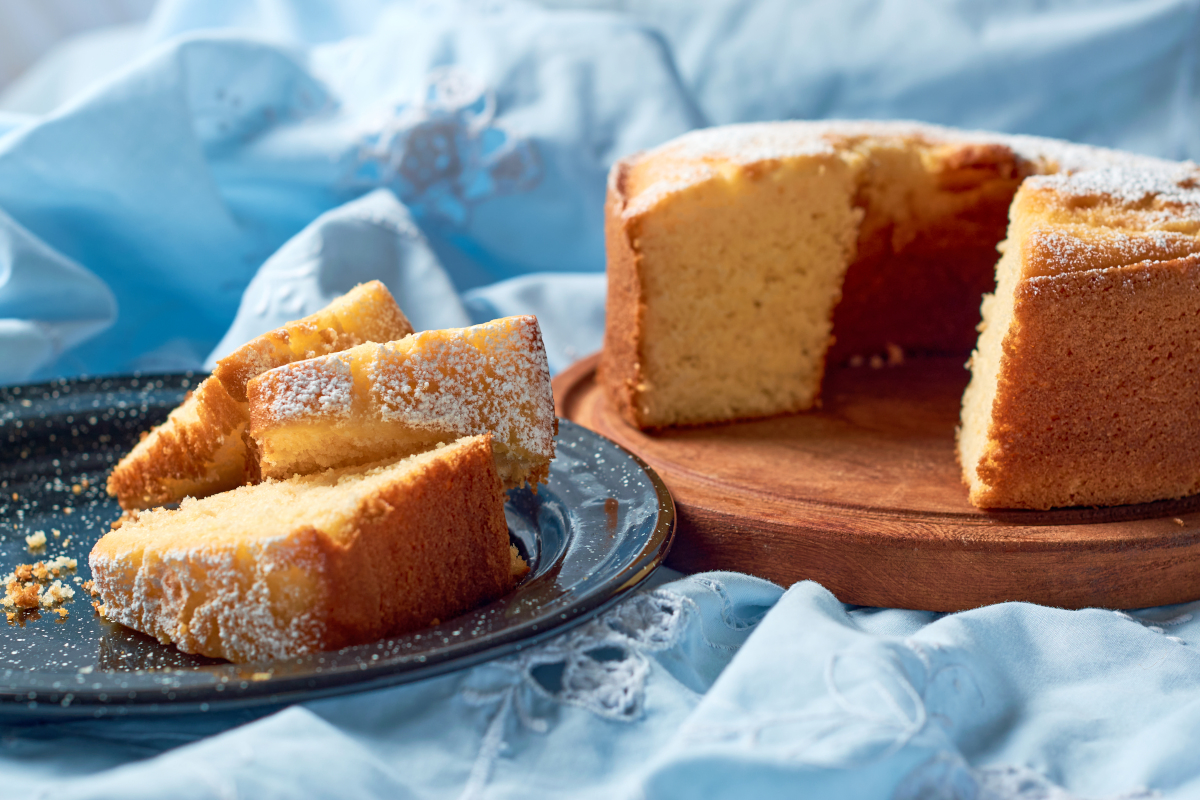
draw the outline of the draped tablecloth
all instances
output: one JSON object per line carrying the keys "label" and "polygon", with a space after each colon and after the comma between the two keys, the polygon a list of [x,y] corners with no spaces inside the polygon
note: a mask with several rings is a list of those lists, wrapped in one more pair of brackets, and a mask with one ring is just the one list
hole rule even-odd
{"label": "draped tablecloth", "polygon": [[[1005,3],[861,0],[839,3],[729,0],[572,3],[168,0],[139,32],[57,51],[0,101],[0,382],[14,384],[70,375],[203,369],[248,338],[315,309],[362,280],[383,279],[418,329],[464,325],[518,312],[540,316],[553,371],[598,348],[603,327],[602,207],[607,169],[616,158],[708,124],[783,118],[900,118],[1059,137],[1179,159],[1200,153],[1196,113],[1200,5],[1181,1]],[[594,620],[520,654],[410,685],[271,710],[157,719],[9,725],[0,729],[0,797],[694,797],[1095,798],[1186,797],[1200,793],[1200,647],[1196,607],[1068,611],[1012,602],[956,614],[847,607],[812,582],[784,588],[738,574],[661,574],[649,588]]]}

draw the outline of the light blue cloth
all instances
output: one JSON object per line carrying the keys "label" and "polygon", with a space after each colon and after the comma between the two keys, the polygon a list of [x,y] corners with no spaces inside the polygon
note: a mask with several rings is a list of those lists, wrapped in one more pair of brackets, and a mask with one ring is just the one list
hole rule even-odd
{"label": "light blue cloth", "polygon": [[952,615],[846,607],[814,583],[799,583],[786,592],[767,582],[730,573],[707,573],[677,580],[637,596],[583,627],[524,653],[420,683],[296,706],[244,725],[247,714],[176,720],[109,720],[3,731],[0,741],[0,796],[74,798],[376,797],[467,798],[589,797],[600,798],[895,798],[899,800],[1063,800],[1090,798],[1193,797],[1200,788],[1200,768],[1192,754],[1200,715],[1200,605],[1151,612],[1069,611],[1012,603]]}
{"label": "light blue cloth", "polygon": [[[119,69],[89,78],[75,51],[67,78],[46,65],[21,95],[63,98],[49,114],[0,111],[0,383],[136,370],[200,369],[255,334],[315,309],[360,280],[383,279],[418,327],[458,325],[514,313],[538,313],[554,371],[599,347],[603,326],[602,206],[607,169],[615,158],[710,122],[799,117],[899,117],[1068,138],[1174,158],[1200,156],[1196,117],[1200,6],[1183,0],[1021,3],[876,0],[838,3],[733,0],[553,3],[278,0],[170,0],[160,5],[137,46],[96,59]],[[706,573],[657,586],[570,633],[518,655],[416,684],[305,704],[260,718],[256,713],[8,727],[0,732],[0,797],[803,797],[961,800],[1184,797],[1200,794],[1200,763],[1190,754],[1200,725],[1200,604],[1139,612],[1071,611],[1008,603],[953,615],[845,607],[814,583],[783,589],[745,576]]]}

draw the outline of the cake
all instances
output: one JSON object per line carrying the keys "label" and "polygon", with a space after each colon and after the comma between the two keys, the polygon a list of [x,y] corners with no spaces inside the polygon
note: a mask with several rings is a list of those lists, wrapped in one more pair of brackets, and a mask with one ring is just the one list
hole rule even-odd
{"label": "cake", "polygon": [[147,508],[178,502],[187,496],[200,497],[234,488],[247,481],[247,448],[243,437],[249,424],[245,404],[234,401],[219,380],[210,377],[203,380],[167,418],[143,437],[110,473],[107,484],[108,495],[115,496],[124,510]]}
{"label": "cake", "polygon": [[176,645],[181,651],[242,662],[289,657],[373,641],[447,620],[510,591],[527,568],[509,541],[503,508],[504,498],[491,451],[490,435],[468,437],[395,462],[327,471],[283,481],[268,480],[201,499],[186,498],[178,508],[133,512],[95,545],[89,560],[102,616]]}
{"label": "cake", "polygon": [[1019,190],[1012,205],[1010,231],[997,267],[997,291],[983,305],[983,331],[972,359],[972,378],[964,397],[958,451],[972,502],[981,507],[1047,508],[1060,506],[1113,505],[1180,497],[1200,492],[1200,317],[1200,173],[1192,166],[1171,169],[1107,170],[1029,179]]}
{"label": "cake", "polygon": [[465,328],[421,332],[388,344],[366,344],[337,353],[283,366],[261,374],[249,382],[250,433],[256,445],[262,476],[280,478],[418,452],[434,443],[472,434],[491,432],[498,468],[506,489],[547,480],[557,426],[545,351],[536,317],[515,316]]}
{"label": "cake", "polygon": [[401,338],[413,332],[413,328],[385,286],[378,280],[359,285],[318,312],[256,337],[216,363],[213,375],[223,383],[232,397],[239,402],[246,402],[246,386],[252,378],[270,369],[290,363],[348,349],[366,342],[386,342]]}
{"label": "cake", "polygon": [[[1091,313],[1108,298],[1123,297],[1121,316],[1104,316],[1106,326],[1138,331],[1122,352],[1147,368],[1135,374],[1165,396],[1195,395],[1186,369],[1156,370],[1151,346],[1176,352],[1200,330],[1183,312],[1166,328],[1149,322],[1159,291],[1195,292],[1185,261],[1195,247],[1194,166],[1032,137],[967,132],[911,123],[796,122],[732,126],[699,131],[617,163],[610,174],[606,229],[609,283],[606,334],[599,375],[612,404],[631,424],[644,429],[728,421],[804,411],[818,406],[825,365],[885,352],[967,355],[976,343],[981,295],[997,288],[996,244],[1008,237],[996,300],[988,301],[958,450],[973,503],[989,508],[1144,502],[1196,492],[1194,470],[1176,472],[1200,424],[1178,422],[1115,428],[1106,420],[1144,418],[1146,393],[1116,397],[1109,381],[1107,415],[1098,419],[1094,402],[1061,406],[1074,420],[1054,419],[1056,436],[1107,438],[1110,452],[1143,448],[1153,429],[1161,465],[1148,480],[1123,479],[1118,461],[1109,459],[1110,478],[1086,477],[1092,446],[1066,447],[1061,466],[1039,472],[1029,465],[1052,447],[1034,442],[1068,395],[1096,394],[1086,385],[1035,394],[1016,390],[1101,373],[1101,358],[1079,373],[1079,353],[1034,346],[1029,326],[1035,319],[1064,331],[1074,323],[1056,307],[1055,292],[1075,297],[1072,314]],[[1035,273],[1053,260],[1030,255],[1056,241],[1055,276]]]}
{"label": "cake", "polygon": [[257,460],[248,454],[245,436],[249,420],[246,402],[246,384],[251,378],[273,367],[345,349],[370,341],[389,341],[410,334],[413,329],[382,282],[374,281],[358,286],[315,313],[253,339],[218,362],[213,375],[203,381],[163,423],[152,430],[113,469],[106,488],[125,510],[146,508],[175,503],[188,496],[200,497],[227,490],[257,478]]}

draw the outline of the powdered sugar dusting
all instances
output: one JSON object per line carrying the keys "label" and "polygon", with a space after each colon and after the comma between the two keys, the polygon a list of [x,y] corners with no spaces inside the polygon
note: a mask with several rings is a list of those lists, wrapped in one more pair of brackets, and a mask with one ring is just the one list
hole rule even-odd
{"label": "powdered sugar dusting", "polygon": [[821,154],[832,155],[836,152],[832,144],[820,137],[830,127],[822,123],[782,122],[739,124],[702,129],[688,133],[652,151],[647,155],[684,160],[700,160],[717,156],[737,164],[749,164],[762,161]]}
{"label": "powdered sugar dusting", "polygon": [[288,536],[243,543],[239,546],[208,546],[193,542],[179,546],[148,547],[136,565],[124,557],[113,558],[94,550],[90,559],[95,588],[101,597],[105,618],[175,643],[184,652],[211,652],[215,642],[229,659],[247,661],[290,657],[312,650],[324,634],[320,621],[312,612],[290,613],[281,618],[273,612],[268,576],[275,570],[297,566]]}
{"label": "powdered sugar dusting", "polygon": [[491,432],[498,441],[547,457],[553,457],[554,408],[546,355],[536,317],[525,316],[503,319],[468,328],[418,333],[404,340],[379,347],[368,370],[373,401],[383,421],[400,422],[419,430],[447,430],[458,436]]}
{"label": "powdered sugar dusting", "polygon": [[1191,220],[1200,217],[1200,168],[1191,162],[1181,163],[1165,163],[1139,167],[1119,166],[1085,171],[1077,173],[1033,177],[1028,180],[1029,188],[1053,190],[1068,196],[1078,197],[1101,196],[1140,210],[1169,210],[1175,218],[1185,213]]}
{"label": "powdered sugar dusting", "polygon": [[623,214],[627,217],[643,213],[669,195],[720,175],[717,162],[741,166],[762,162],[816,155],[849,155],[848,139],[910,139],[932,144],[997,144],[1006,146],[1040,173],[1071,173],[1109,168],[1133,171],[1179,166],[1173,162],[1141,155],[1040,137],[958,129],[911,121],[869,121],[823,120],[737,124],[693,131],[649,151],[626,159],[629,165],[655,160],[672,163],[669,171],[629,199]]}
{"label": "powdered sugar dusting", "polygon": [[912,121],[821,120],[756,123],[721,126],[690,132],[633,159],[637,161],[654,158],[693,160],[717,159],[743,165],[769,160],[839,152],[838,140],[862,138],[923,140],[931,144],[1002,144],[1028,161],[1053,161],[1052,170],[1069,172],[1112,166],[1140,167],[1153,165],[1168,166],[1176,163],[1142,155],[1036,136],[959,129]]}
{"label": "powdered sugar dusting", "polygon": [[1026,238],[1026,251],[1054,272],[1074,271],[1083,268],[1095,268],[1120,264],[1127,264],[1149,259],[1166,259],[1178,257],[1197,249],[1197,242],[1193,237],[1172,231],[1152,230],[1131,234],[1111,228],[1088,228],[1089,238],[1082,238],[1069,230],[1041,227],[1030,231]]}
{"label": "powdered sugar dusting", "polygon": [[647,211],[667,196],[683,191],[692,186],[717,177],[719,171],[703,163],[681,166],[673,171],[673,179],[656,181],[653,185],[630,200],[622,213],[624,217],[631,218]]}
{"label": "powdered sugar dusting", "polygon": [[266,404],[272,416],[281,421],[297,419],[314,413],[327,418],[345,418],[351,413],[354,382],[351,367],[351,357],[344,352],[279,367],[264,374],[259,384],[268,393]]}

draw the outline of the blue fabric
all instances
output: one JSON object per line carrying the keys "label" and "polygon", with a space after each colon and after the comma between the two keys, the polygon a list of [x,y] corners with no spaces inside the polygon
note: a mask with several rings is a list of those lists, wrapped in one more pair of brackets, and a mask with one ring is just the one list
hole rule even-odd
{"label": "blue fabric", "polygon": [[173,720],[109,720],[4,730],[0,743],[1,796],[86,798],[332,797],[858,798],[953,800],[1192,797],[1200,790],[1200,773],[1192,753],[1200,712],[1200,604],[1130,614],[1103,610],[1069,611],[1012,602],[953,615],[845,607],[817,584],[801,582],[786,592],[768,582],[731,573],[707,573],[671,581],[634,597],[591,623],[521,654],[411,685],[303,704],[248,722],[248,713]]}
{"label": "blue fabric", "polygon": [[[1196,115],[1200,6],[1183,0],[1084,3],[861,0],[839,3],[733,0],[554,3],[285,0],[168,0],[159,5],[136,52],[106,55],[104,64],[126,62],[42,116],[0,111],[0,383],[88,373],[202,368],[255,334],[314,309],[362,279],[383,279],[418,327],[458,325],[514,313],[538,313],[554,371],[598,347],[603,327],[602,209],[606,171],[615,158],[705,124],[774,118],[890,117],[1062,137],[1173,158],[1200,157]],[[411,685],[264,712],[9,727],[0,732],[0,797],[793,797],[992,798],[1187,797],[1200,793],[1200,764],[1190,753],[1200,725],[1200,605],[1126,613],[1003,604],[953,615],[845,607],[814,583],[784,589],[742,575],[684,576],[639,594],[596,621],[516,656]]]}

